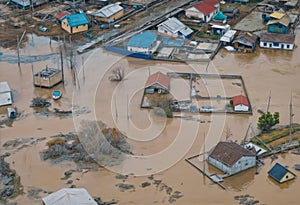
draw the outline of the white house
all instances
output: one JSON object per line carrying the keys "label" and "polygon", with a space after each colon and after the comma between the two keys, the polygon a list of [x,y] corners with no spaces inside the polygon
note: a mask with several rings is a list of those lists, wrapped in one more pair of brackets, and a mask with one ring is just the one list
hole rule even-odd
{"label": "white house", "polygon": [[12,102],[12,95],[11,90],[7,82],[0,82],[0,106],[8,105],[12,104],[13,100]]}
{"label": "white house", "polygon": [[232,97],[233,107],[234,107],[234,111],[239,111],[244,112],[249,111],[249,102],[246,96],[240,95]]}
{"label": "white house", "polygon": [[219,142],[213,149],[209,155],[208,158],[208,163],[223,171],[226,175],[232,175],[242,171],[250,168],[256,166],[256,155],[255,151],[251,151],[247,149],[244,148],[238,144],[234,142]]}
{"label": "white house", "polygon": [[220,39],[221,42],[223,42],[223,44],[230,44],[233,40],[235,36],[235,34],[238,32],[235,30],[228,30]]}
{"label": "white house", "polygon": [[202,1],[189,8],[185,11],[185,15],[189,18],[193,18],[200,19],[208,23],[219,10],[219,3],[217,3],[214,1],[206,0],[208,1]]}
{"label": "white house", "polygon": [[260,37],[260,47],[263,48],[280,49],[289,50],[293,50],[295,45],[295,35],[293,34],[287,34],[269,33],[262,33]]}
{"label": "white house", "polygon": [[157,26],[158,28],[158,32],[173,37],[177,38],[178,37],[189,38],[193,32],[193,30],[191,29],[176,18],[174,17],[170,18],[168,18],[168,19]]}

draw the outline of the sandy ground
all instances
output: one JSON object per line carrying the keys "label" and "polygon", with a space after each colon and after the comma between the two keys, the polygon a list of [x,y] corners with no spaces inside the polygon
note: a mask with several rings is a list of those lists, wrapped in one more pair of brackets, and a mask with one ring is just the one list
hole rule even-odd
{"label": "sandy ground", "polygon": [[[77,66],[81,71],[78,76],[79,85],[75,86],[72,81],[70,69],[65,71],[66,76],[62,99],[56,102],[52,101],[50,95],[51,91],[33,87],[32,82],[32,65],[36,71],[46,65],[58,65],[58,57],[42,62],[18,65],[0,62],[0,81],[8,81],[11,88],[17,92],[17,97],[14,104],[23,113],[22,118],[14,122],[12,127],[0,128],[0,145],[10,139],[49,136],[62,132],[66,133],[79,130],[81,119],[102,120],[110,126],[116,127],[126,134],[133,150],[134,157],[129,157],[119,166],[102,168],[95,172],[81,173],[74,173],[71,178],[77,187],[85,187],[94,196],[100,196],[105,200],[118,199],[120,204],[168,204],[169,194],[152,184],[145,188],[141,187],[142,182],[153,182],[147,177],[154,173],[154,179],[159,179],[174,190],[182,193],[183,197],[172,203],[177,204],[201,204],[205,205],[238,204],[234,199],[235,195],[250,194],[262,204],[286,204],[293,205],[300,204],[297,191],[300,187],[300,179],[295,180],[283,185],[279,185],[267,177],[267,172],[275,162],[268,158],[257,176],[253,169],[226,179],[224,184],[229,190],[223,190],[203,177],[198,171],[185,162],[184,158],[200,152],[205,138],[206,150],[214,146],[219,139],[224,139],[226,127],[230,128],[232,133],[231,140],[243,140],[248,126],[251,122],[254,129],[248,133],[249,138],[257,133],[256,124],[259,114],[256,109],[266,109],[269,92],[271,91],[271,99],[270,112],[279,111],[281,124],[289,124],[289,98],[292,90],[294,105],[294,122],[300,122],[300,112],[299,64],[300,50],[298,46],[293,52],[257,49],[253,54],[230,53],[222,49],[209,65],[208,72],[213,73],[242,75],[246,85],[249,97],[253,107],[254,115],[226,115],[220,114],[199,116],[207,123],[190,120],[160,118],[153,115],[152,111],[140,109],[142,90],[150,69],[151,73],[157,70],[179,72],[194,72],[205,73],[206,63],[182,64],[157,61],[149,61],[123,57],[98,49],[93,50],[78,57]],[[40,160],[39,153],[45,146],[45,140],[37,144],[13,154],[6,159],[21,177],[25,194],[13,199],[20,204],[41,204],[41,200],[28,198],[27,194],[30,187],[37,187],[49,191],[55,191],[64,187],[70,187],[61,179],[65,171],[75,167],[73,163],[66,163],[54,165]],[[68,109],[75,105],[88,108],[91,112],[69,118],[47,117],[38,115],[29,107],[32,97],[48,97],[53,107]],[[29,37],[29,43],[21,50],[21,55],[45,54],[52,53],[58,45],[52,41],[51,48],[46,37],[41,39]],[[124,81],[118,84],[108,80],[110,69],[116,64],[121,64],[125,69],[126,76]],[[288,166],[297,174],[300,174],[291,167],[300,161],[300,156],[287,153],[280,156],[276,161]],[[121,192],[115,184],[123,182],[115,177],[118,173],[131,174],[125,182],[134,185],[136,189]],[[4,54],[14,54],[12,50],[3,50]],[[10,151],[0,147],[1,154]],[[296,44],[300,44],[300,38],[298,34]]]}

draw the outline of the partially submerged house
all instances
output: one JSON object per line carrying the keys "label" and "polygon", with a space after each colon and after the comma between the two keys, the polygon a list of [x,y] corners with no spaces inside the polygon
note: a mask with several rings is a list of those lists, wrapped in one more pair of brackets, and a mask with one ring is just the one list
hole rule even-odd
{"label": "partially submerged house", "polygon": [[215,35],[223,36],[226,32],[230,30],[231,26],[230,28],[230,25],[227,24],[225,25],[211,24],[210,27],[211,25],[212,34]]}
{"label": "partially submerged house", "polygon": [[39,6],[41,5],[49,2],[49,0],[9,0],[10,4],[15,5],[17,8],[25,10],[30,8],[33,7]]}
{"label": "partially submerged house", "polygon": [[0,106],[2,106],[9,105],[13,103],[12,97],[12,93],[10,88],[7,82],[0,82]]}
{"label": "partially submerged house", "polygon": [[232,98],[232,102],[234,110],[234,111],[241,112],[245,112],[249,111],[250,105],[248,100],[246,96],[242,95],[237,95],[239,96],[233,96]]}
{"label": "partially submerged house", "polygon": [[269,20],[267,24],[268,28],[268,32],[275,33],[279,33],[284,34],[288,33],[290,26],[291,20],[289,16],[289,15],[277,12],[275,12],[271,14],[270,15],[271,18],[272,16],[273,20]]}
{"label": "partially submerged house", "polygon": [[185,15],[189,18],[201,19],[202,20],[205,22],[209,22],[213,17],[219,10],[213,5],[204,1],[202,1],[189,8],[185,11]]}
{"label": "partially submerged house", "polygon": [[193,31],[192,29],[191,29],[176,18],[174,17],[170,18],[168,18],[168,19],[157,26],[158,30],[159,33],[163,34],[176,38],[188,38],[192,35]]}
{"label": "partially submerged house", "polygon": [[295,35],[293,34],[285,34],[269,33],[265,32],[260,34],[260,47],[263,48],[279,49],[286,50],[293,50],[295,46]]}
{"label": "partially submerged house", "polygon": [[119,4],[121,3],[117,3],[113,4],[110,4],[103,7],[97,11],[93,12],[87,12],[87,14],[94,16],[97,20],[108,23],[111,23],[120,18],[124,15],[124,8]]}
{"label": "partially submerged house", "polygon": [[256,48],[256,44],[258,40],[258,36],[252,33],[248,32],[240,32],[237,37],[233,40],[233,47],[238,51],[245,52],[254,52],[255,48]]}
{"label": "partially submerged house", "polygon": [[86,189],[82,188],[62,188],[64,189],[60,189],[60,190],[50,194],[47,196],[42,198],[43,204],[46,205],[74,205],[78,204],[91,205],[97,205],[97,203],[93,198],[87,191]]}
{"label": "partially submerged house", "polygon": [[89,26],[89,20],[85,14],[83,13],[79,13],[75,14],[72,14],[65,17],[62,21],[61,25],[64,30],[71,34],[87,31]]}
{"label": "partially submerged house", "polygon": [[137,34],[130,38],[130,39],[127,44],[127,50],[131,52],[135,52],[140,53],[150,54],[154,53],[159,45],[159,41],[158,43],[157,38],[158,36],[151,31],[147,30],[149,31],[147,31]]}
{"label": "partially submerged house", "polygon": [[226,175],[232,175],[253,167],[256,166],[256,153],[245,148],[234,142],[219,142],[213,149],[209,155],[208,158],[208,163],[223,171]]}
{"label": "partially submerged house", "polygon": [[289,181],[289,180],[293,180],[296,176],[293,172],[290,171],[285,167],[278,163],[277,163],[271,168],[272,169],[268,171],[268,175],[272,178],[279,183],[283,183]]}
{"label": "partially submerged house", "polygon": [[63,80],[63,74],[61,70],[53,68],[50,68],[46,66],[46,68],[34,74],[33,79],[34,82],[33,82],[35,86],[40,87],[50,88],[62,82]]}
{"label": "partially submerged house", "polygon": [[165,93],[169,93],[170,87],[170,77],[164,74],[159,71],[149,76],[145,85],[145,91],[147,94],[151,94],[155,93],[155,92],[164,94]]}

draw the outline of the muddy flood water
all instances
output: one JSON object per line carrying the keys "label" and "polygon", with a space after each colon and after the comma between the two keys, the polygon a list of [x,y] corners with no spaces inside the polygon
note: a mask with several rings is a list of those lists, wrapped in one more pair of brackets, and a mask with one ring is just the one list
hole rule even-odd
{"label": "muddy flood water", "polygon": [[[76,164],[68,161],[55,164],[47,161],[42,161],[39,153],[46,148],[46,143],[49,137],[60,133],[79,132],[82,120],[101,121],[111,127],[116,127],[127,137],[132,149],[132,155],[126,155],[120,165],[100,167],[95,171],[81,172],[74,172],[69,179],[77,187],[85,187],[92,196],[100,196],[103,201],[117,200],[119,204],[178,204],[229,205],[240,204],[233,197],[248,194],[261,204],[276,205],[282,204],[295,205],[300,203],[298,194],[300,187],[300,177],[281,186],[268,177],[267,171],[277,162],[289,167],[296,175],[300,175],[293,167],[295,163],[300,163],[300,156],[289,153],[280,154],[274,162],[269,157],[264,160],[264,165],[258,169],[251,169],[226,179],[222,184],[228,188],[223,190],[186,162],[185,158],[202,152],[205,141],[205,150],[210,150],[219,140],[225,140],[225,132],[228,127],[231,132],[230,140],[241,142],[244,138],[250,122],[253,128],[248,132],[247,139],[258,133],[256,126],[259,115],[257,109],[266,110],[270,92],[271,96],[269,112],[280,112],[280,125],[289,124],[289,107],[291,92],[293,97],[293,122],[300,123],[300,88],[299,84],[300,74],[300,37],[299,31],[296,37],[296,48],[293,52],[276,50],[262,50],[257,48],[254,54],[231,53],[222,49],[207,67],[207,63],[175,63],[128,58],[107,52],[100,47],[76,57],[77,81],[74,81],[66,59],[64,68],[65,82],[51,89],[33,87],[32,70],[37,71],[47,66],[52,67],[60,67],[59,54],[51,56],[42,61],[21,64],[19,68],[17,63],[0,61],[0,81],[7,81],[14,94],[14,104],[22,115],[9,126],[1,126],[0,131],[0,149],[1,155],[9,151],[11,155],[5,159],[21,178],[21,183],[24,188],[24,193],[9,201],[24,205],[42,204],[41,199],[46,194],[42,191],[37,198],[28,194],[32,188],[39,188],[51,193],[65,187],[70,187],[63,178],[65,170],[76,169]],[[252,106],[253,114],[183,114],[187,118],[175,118],[169,119],[157,116],[150,110],[140,108],[143,89],[148,76],[159,70],[163,72],[192,72],[242,75]],[[29,36],[29,41],[21,51],[22,56],[44,55],[58,53],[59,43],[53,41],[49,45],[49,39],[44,37]],[[48,99],[51,104],[50,109],[73,110],[74,115],[62,117],[36,113],[30,106],[33,97],[43,97]],[[17,150],[1,147],[6,141],[17,138],[34,140],[43,137],[47,138]],[[125,79],[119,83],[108,80],[112,70],[119,66],[125,70]],[[226,93],[226,85],[216,81],[214,86],[206,88],[208,94]],[[189,85],[183,80],[173,94],[174,98],[184,98]],[[62,89],[63,95],[59,101],[52,101],[51,94],[54,89]],[[128,189],[122,190],[117,184],[122,183],[133,185]],[[15,50],[2,50],[3,55],[16,55]],[[119,174],[129,175],[125,178],[118,179]],[[5,114],[5,109],[1,109],[2,119]],[[174,199],[174,195],[181,196]]]}

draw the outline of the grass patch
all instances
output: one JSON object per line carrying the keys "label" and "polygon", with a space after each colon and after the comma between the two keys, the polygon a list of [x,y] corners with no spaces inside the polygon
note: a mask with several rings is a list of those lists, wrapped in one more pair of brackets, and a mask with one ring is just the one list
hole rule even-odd
{"label": "grass patch", "polygon": [[208,39],[218,40],[219,39],[219,35],[212,35],[205,32],[198,32],[197,37],[202,38],[210,38]]}

